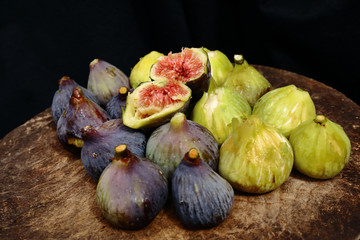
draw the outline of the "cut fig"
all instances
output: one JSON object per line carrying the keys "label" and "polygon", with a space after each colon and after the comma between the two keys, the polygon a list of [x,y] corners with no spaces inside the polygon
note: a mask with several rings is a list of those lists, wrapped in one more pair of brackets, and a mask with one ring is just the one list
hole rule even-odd
{"label": "cut fig", "polygon": [[175,80],[181,82],[185,84],[192,89],[194,96],[201,96],[203,92],[208,90],[211,75],[210,64],[206,51],[202,48],[183,48],[181,52],[173,54],[170,52],[167,56],[159,57],[156,62],[152,67],[150,71],[150,78],[153,80]]}
{"label": "cut fig", "polygon": [[123,116],[123,124],[133,129],[157,127],[169,121],[173,115],[178,112],[185,112],[188,106],[191,98],[191,89],[184,84],[173,80],[161,80],[157,81],[145,82],[140,85],[127,97],[126,106]]}

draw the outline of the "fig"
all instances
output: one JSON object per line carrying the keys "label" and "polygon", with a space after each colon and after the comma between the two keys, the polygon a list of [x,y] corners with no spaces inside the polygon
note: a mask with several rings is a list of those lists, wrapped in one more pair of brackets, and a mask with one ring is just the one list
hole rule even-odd
{"label": "fig", "polygon": [[159,80],[157,81],[145,82],[140,85],[127,97],[126,106],[123,116],[123,121],[126,126],[136,129],[143,128],[155,128],[169,121],[176,112],[185,112],[189,104],[191,97],[191,89],[184,84],[173,80]]}
{"label": "fig", "polygon": [[224,81],[224,86],[235,89],[242,94],[252,107],[255,103],[262,95],[270,90],[272,86],[267,79],[244,59],[243,55],[237,54],[233,56],[235,65],[232,71],[228,73]]}
{"label": "fig", "polygon": [[294,130],[292,132],[289,139],[294,151],[295,160],[294,163],[295,168],[300,172],[312,178],[321,179],[329,179],[334,177],[339,174],[348,162],[349,160],[351,149],[351,144],[349,139],[342,127],[336,123],[330,120],[323,115],[318,115],[313,119],[309,119],[303,122]]}
{"label": "fig", "polygon": [[223,143],[228,136],[232,130],[231,124],[233,118],[237,118],[241,122],[248,117],[251,113],[251,107],[243,96],[234,90],[229,88],[223,87],[218,87],[209,92],[205,92],[202,97],[195,105],[193,109],[192,116],[192,120],[197,123],[205,127],[213,134],[219,145]]}
{"label": "fig", "polygon": [[145,157],[146,138],[144,133],[134,130],[124,126],[121,119],[114,119],[107,121],[96,127],[91,126],[87,126],[81,129],[81,134],[83,142],[83,146],[81,150],[81,160],[85,170],[95,181],[97,181],[105,167],[111,162],[110,160],[114,153],[114,148],[119,145],[126,144],[128,149],[135,155],[141,157]]}
{"label": "fig", "polygon": [[152,51],[140,59],[132,69],[129,78],[131,87],[135,89],[140,83],[144,82],[151,81],[150,76],[150,70],[153,64],[155,64],[158,58],[162,56],[164,56],[165,55],[156,51]]}
{"label": "fig", "polygon": [[126,102],[127,96],[130,91],[131,90],[125,87],[121,87],[119,90],[118,94],[111,98],[107,104],[106,103],[105,109],[108,113],[112,119],[122,119],[123,112],[126,106]]}
{"label": "fig", "polygon": [[111,163],[105,168],[99,179],[96,190],[96,195],[97,203],[105,219],[113,225],[122,229],[134,230],[143,228],[149,224],[157,215],[166,203],[168,195],[168,183],[166,178],[159,167],[150,160],[133,155],[126,145],[120,145],[115,148],[115,153]]}
{"label": "fig", "polygon": [[51,107],[52,115],[54,121],[57,125],[58,120],[65,109],[68,107],[69,103],[73,90],[74,87],[79,87],[81,88],[83,92],[85,97],[89,99],[98,104],[99,104],[99,102],[95,95],[92,92],[81,86],[78,83],[67,76],[64,76],[59,80],[58,85],[59,83],[59,88],[54,94]]}
{"label": "fig", "polygon": [[79,87],[74,87],[73,90],[72,95],[69,101],[69,105],[60,117],[57,124],[57,135],[60,142],[65,148],[72,152],[77,153],[79,152],[83,145],[83,141],[81,135],[81,129],[88,125],[97,126],[110,119],[106,111],[104,110],[97,104],[84,96],[82,89]]}
{"label": "fig", "polygon": [[109,100],[113,97],[118,94],[118,90],[123,86],[130,89],[130,85],[128,77],[119,69],[113,65],[103,60],[98,59],[94,59],[89,66],[90,71],[89,72],[88,83],[87,88],[94,93],[99,100],[101,106],[105,106]]}
{"label": "fig", "polygon": [[211,78],[210,82],[209,91],[214,88],[218,86],[222,86],[226,77],[227,74],[233,70],[233,65],[226,55],[220,51],[218,50],[212,50],[214,51],[209,51],[207,52],[210,63],[211,69]]}
{"label": "fig", "polygon": [[266,123],[259,117],[255,115],[251,115],[245,122],[239,123],[237,119],[234,119],[233,127],[233,131],[229,137],[222,145],[220,149],[219,170],[220,175],[226,179],[235,189],[245,192],[259,194],[269,192],[277,188],[285,182],[292,170],[294,160],[294,156],[292,148],[287,138],[282,135],[276,128],[271,125]]}
{"label": "fig", "polygon": [[315,118],[316,113],[315,106],[308,92],[299,88],[294,85],[290,85],[274,89],[265,94],[258,100],[254,106],[252,114],[256,115],[262,118],[264,121],[269,123],[276,127],[285,137],[289,137],[292,131],[302,122],[306,120]]}
{"label": "fig", "polygon": [[177,113],[171,118],[170,122],[158,127],[150,136],[147,143],[146,152],[146,157],[153,161],[161,167],[166,177],[170,180],[177,166],[180,162],[187,151],[191,148],[197,148],[200,156],[212,169],[217,170],[219,151],[216,139],[214,137],[209,130],[199,124],[187,119],[184,113]]}
{"label": "fig", "polygon": [[183,48],[181,52],[173,54],[170,52],[167,56],[159,57],[156,63],[151,67],[150,74],[150,78],[153,80],[175,80],[185,84],[190,87],[192,91],[193,97],[201,96],[203,92],[208,90],[210,82],[211,73],[210,64],[206,51],[202,48]]}
{"label": "fig", "polygon": [[173,176],[171,189],[173,202],[177,215],[185,226],[193,228],[207,228],[216,226],[225,220],[232,208],[234,199],[234,191],[231,185],[203,161],[200,156],[198,151],[193,147],[189,152],[187,152],[175,171]]}

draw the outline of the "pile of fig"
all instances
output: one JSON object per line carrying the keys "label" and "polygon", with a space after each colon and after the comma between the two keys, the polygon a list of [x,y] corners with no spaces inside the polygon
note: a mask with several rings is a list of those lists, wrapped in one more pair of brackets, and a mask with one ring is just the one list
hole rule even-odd
{"label": "pile of fig", "polygon": [[180,52],[164,54],[154,50],[139,59],[128,76],[115,66],[103,60],[95,59],[90,64],[87,88],[81,86],[66,75],[59,80],[59,89],[55,92],[51,108],[60,143],[68,150],[79,157],[86,173],[96,182],[96,201],[104,218],[115,227],[134,230],[146,227],[162,210],[167,201],[171,201],[180,222],[187,228],[210,228],[221,224],[231,212],[236,190],[240,193],[263,194],[274,191],[287,181],[293,169],[311,178],[328,179],[336,177],[349,161],[351,148],[350,141],[343,128],[323,115],[318,114],[309,92],[292,85],[275,88],[255,67],[248,64],[243,55],[234,53],[233,63],[222,51],[200,48],[183,48]]}

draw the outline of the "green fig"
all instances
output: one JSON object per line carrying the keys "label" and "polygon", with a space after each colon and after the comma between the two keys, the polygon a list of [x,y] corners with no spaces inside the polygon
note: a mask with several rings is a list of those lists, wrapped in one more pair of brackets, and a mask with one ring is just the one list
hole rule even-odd
{"label": "green fig", "polygon": [[219,171],[220,175],[226,179],[236,189],[244,192],[259,194],[269,192],[277,188],[284,183],[291,173],[294,161],[294,157],[292,148],[288,140],[275,128],[269,124],[265,123],[262,119],[255,115],[251,115],[246,121],[240,123],[235,119],[233,125],[233,131],[220,148]]}
{"label": "green fig", "polygon": [[289,139],[293,147],[295,156],[295,160],[294,167],[300,172],[310,177],[318,179],[329,179],[334,177],[341,172],[349,160],[351,149],[351,144],[349,139],[342,127],[328,119],[323,115],[318,115],[313,119],[309,119],[298,126],[291,134]]}
{"label": "green fig", "polygon": [[283,87],[272,90],[264,95],[258,100],[254,106],[252,114],[256,115],[260,117],[265,121],[279,129],[284,136],[289,137],[292,131],[302,122],[308,119],[314,118],[316,114],[315,106],[308,92],[296,87],[295,85],[290,85]]}
{"label": "green fig", "polygon": [[152,51],[140,59],[132,69],[129,78],[131,87],[135,89],[140,83],[144,82],[151,81],[150,76],[149,78],[150,72],[150,68],[151,70],[152,65],[156,63],[158,58],[162,56],[164,56],[165,55],[161,53],[156,51]]}
{"label": "green fig", "polygon": [[272,87],[269,81],[259,72],[244,59],[243,55],[234,55],[234,63],[235,61],[234,69],[228,73],[224,81],[224,86],[236,89],[239,92],[244,96],[252,107],[258,99],[265,93],[269,91]]}
{"label": "green fig", "polygon": [[220,51],[218,50],[214,50],[212,51],[208,51],[208,57],[210,62],[211,70],[211,78],[210,82],[209,91],[215,87],[223,85],[226,75],[233,70],[233,65],[226,55]]}

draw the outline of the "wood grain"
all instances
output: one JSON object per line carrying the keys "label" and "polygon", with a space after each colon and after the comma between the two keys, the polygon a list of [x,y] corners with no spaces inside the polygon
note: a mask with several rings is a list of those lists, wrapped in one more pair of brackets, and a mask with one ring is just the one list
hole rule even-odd
{"label": "wood grain", "polygon": [[341,125],[350,138],[352,145],[350,161],[341,173],[331,180],[316,180],[308,178],[294,170],[288,180],[279,188],[272,192],[261,195],[253,195],[236,192],[233,209],[227,219],[217,227],[205,230],[189,230],[183,227],[177,218],[170,201],[150,225],[140,231],[125,231],[111,227],[103,218],[96,204],[95,193],[96,183],[86,174],[79,157],[64,150],[57,139],[56,130],[49,108],[9,133],[0,142],[0,205],[0,239],[208,239],[360,239],[360,107],[341,93],[319,82],[301,75],[286,71],[264,66],[255,65],[275,87],[293,84],[309,92],[315,104],[318,114],[323,114],[333,121]]}

